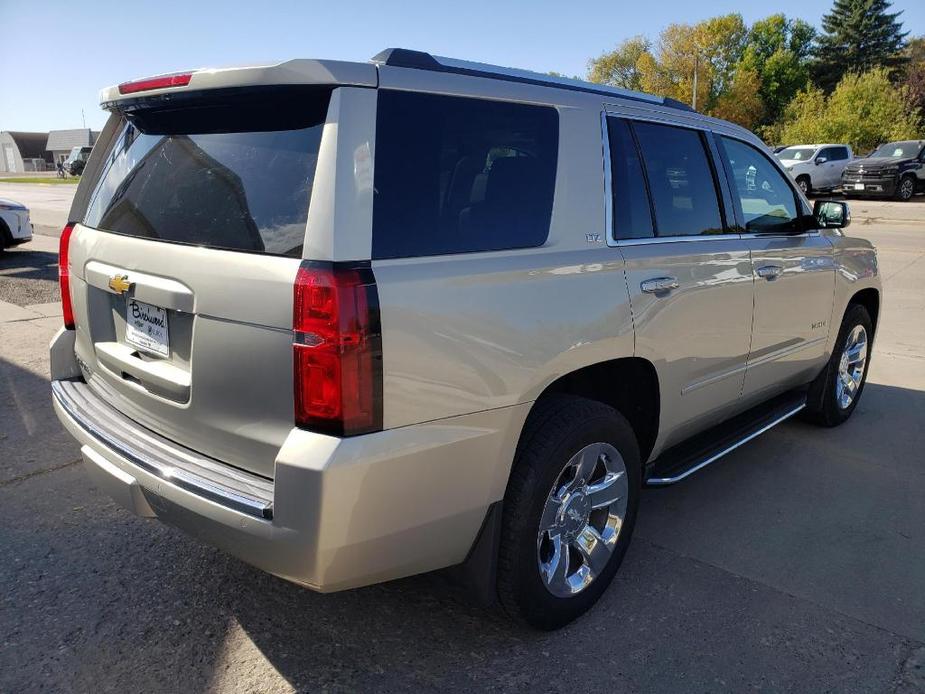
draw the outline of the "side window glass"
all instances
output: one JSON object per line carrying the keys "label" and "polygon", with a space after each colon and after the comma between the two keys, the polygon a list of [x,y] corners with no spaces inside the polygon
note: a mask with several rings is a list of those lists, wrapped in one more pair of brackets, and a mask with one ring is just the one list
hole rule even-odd
{"label": "side window glass", "polygon": [[733,198],[738,204],[748,232],[757,233],[794,231],[798,229],[798,218],[796,201],[793,189],[785,177],[772,162],[755,148],[740,141],[720,136],[728,169],[733,181]]}
{"label": "side window glass", "polygon": [[833,160],[833,148],[822,148],[818,153],[815,158],[816,160],[823,158],[829,161]]}
{"label": "side window glass", "polygon": [[644,176],[634,139],[625,120],[609,117],[608,124],[612,175],[613,231],[615,239],[626,239],[645,238],[654,236],[650,205]]}
{"label": "side window glass", "polygon": [[715,181],[702,137],[699,131],[643,122],[634,122],[632,126],[637,136],[655,211],[655,226],[658,237],[713,234],[724,233]]}
{"label": "side window glass", "polygon": [[379,91],[375,162],[372,252],[374,259],[413,257],[534,247],[545,244],[549,231],[557,170],[558,140],[558,111],[551,107],[469,98],[386,90]]}
{"label": "side window glass", "polygon": [[847,148],[843,147],[838,147],[840,148],[835,148],[836,155],[834,158],[838,160],[848,160],[848,152]]}

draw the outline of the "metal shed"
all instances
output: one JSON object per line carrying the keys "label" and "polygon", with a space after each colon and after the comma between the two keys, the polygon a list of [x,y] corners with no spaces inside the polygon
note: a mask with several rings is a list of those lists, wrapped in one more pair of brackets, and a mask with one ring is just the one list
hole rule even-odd
{"label": "metal shed", "polygon": [[46,144],[48,137],[48,133],[40,132],[29,132],[1,131],[0,136],[0,172],[7,173],[17,173],[46,170],[49,160],[46,154]]}
{"label": "metal shed", "polygon": [[53,130],[48,133],[45,149],[50,153],[52,162],[63,162],[69,155],[73,147],[84,147],[93,146],[99,133],[88,129],[71,129],[69,130]]}

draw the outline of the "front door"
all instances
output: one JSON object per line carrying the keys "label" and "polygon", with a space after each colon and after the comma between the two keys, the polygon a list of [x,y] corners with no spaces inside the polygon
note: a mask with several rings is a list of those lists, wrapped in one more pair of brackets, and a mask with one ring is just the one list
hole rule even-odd
{"label": "front door", "polygon": [[750,253],[754,278],[754,314],[751,344],[743,391],[746,400],[759,400],[792,387],[808,383],[818,372],[824,362],[826,341],[830,330],[838,327],[831,325],[835,278],[833,248],[828,239],[812,229],[804,229],[805,217],[801,203],[788,179],[765,154],[745,142],[720,136],[720,148],[732,183],[731,187],[740,220],[746,232],[744,239]]}

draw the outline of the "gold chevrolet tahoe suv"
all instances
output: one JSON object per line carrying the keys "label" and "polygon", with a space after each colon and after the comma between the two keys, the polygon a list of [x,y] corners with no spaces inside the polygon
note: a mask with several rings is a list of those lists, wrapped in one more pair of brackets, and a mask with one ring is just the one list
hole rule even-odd
{"label": "gold chevrolet tahoe suv", "polygon": [[613,579],[630,542],[642,486],[671,485],[797,412],[827,427],[845,422],[860,399],[881,304],[877,259],[871,243],[841,234],[850,218],[844,202],[808,202],[763,144],[751,133],[661,97],[391,48],[364,64],[315,60],[164,75],[103,89],[100,102],[112,113],[89,160],[60,243],[60,273],[65,325],[51,343],[52,394],[57,415],[76,439],[94,483],[138,515],[159,518],[280,577],[325,593],[451,566],[481,596],[535,627],[555,629],[589,609]]}

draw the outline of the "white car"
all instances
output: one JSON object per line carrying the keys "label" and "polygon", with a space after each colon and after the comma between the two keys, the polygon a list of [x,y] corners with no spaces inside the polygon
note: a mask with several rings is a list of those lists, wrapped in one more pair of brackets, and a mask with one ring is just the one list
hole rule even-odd
{"label": "white car", "polygon": [[790,146],[775,154],[794,179],[805,194],[823,190],[831,190],[841,185],[842,171],[853,158],[853,153],[850,146],[842,144],[807,144]]}
{"label": "white car", "polygon": [[21,204],[7,199],[0,198],[0,252],[7,248],[27,242],[32,239],[33,231],[28,208]]}

